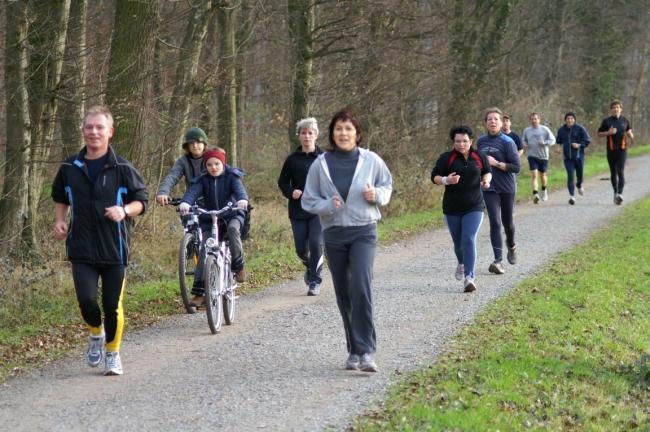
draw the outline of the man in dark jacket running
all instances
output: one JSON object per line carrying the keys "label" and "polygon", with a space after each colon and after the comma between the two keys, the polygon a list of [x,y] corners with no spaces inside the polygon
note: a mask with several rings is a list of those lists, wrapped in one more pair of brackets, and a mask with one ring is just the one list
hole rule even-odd
{"label": "man in dark jacket running", "polygon": [[[63,162],[52,185],[52,195],[55,205],[54,237],[61,240],[66,239],[67,258],[71,263],[76,294],[81,313],[90,330],[89,346],[86,352],[86,362],[94,368],[105,362],[104,375],[122,375],[123,371],[119,352],[123,329],[124,319],[122,304],[126,269],[128,262],[131,219],[144,212],[148,199],[148,192],[140,174],[129,162],[117,155],[109,144],[114,132],[112,115],[107,107],[95,106],[87,111],[83,124],[84,147],[79,154]],[[102,304],[104,319],[98,301],[98,284],[100,277],[102,281]]]}
{"label": "man in dark jacket running", "polygon": [[[583,186],[584,150],[589,144],[591,139],[588,133],[584,127],[576,122],[576,116],[574,112],[567,112],[565,116],[565,124],[558,129],[555,143],[559,144],[557,151],[563,153],[564,164],[567,174],[567,186],[569,193],[569,204],[574,205],[576,201],[575,189],[577,188],[578,194],[582,196],[584,192]],[[575,173],[575,183],[574,180],[574,171]]]}

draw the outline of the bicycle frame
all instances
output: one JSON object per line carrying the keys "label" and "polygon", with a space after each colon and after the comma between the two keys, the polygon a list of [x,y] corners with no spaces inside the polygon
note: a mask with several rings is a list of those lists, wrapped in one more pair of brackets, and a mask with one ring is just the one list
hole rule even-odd
{"label": "bicycle frame", "polygon": [[231,258],[230,251],[227,239],[219,240],[219,226],[218,224],[219,216],[236,208],[229,202],[225,207],[220,210],[216,210],[208,211],[195,206],[192,213],[197,215],[197,222],[199,214],[209,214],[212,220],[211,235],[206,241],[206,254],[204,261],[211,255],[215,257],[218,266],[222,271],[219,272],[222,290],[221,294],[224,294],[226,290],[232,289],[231,280],[232,282],[231,268],[230,270]]}

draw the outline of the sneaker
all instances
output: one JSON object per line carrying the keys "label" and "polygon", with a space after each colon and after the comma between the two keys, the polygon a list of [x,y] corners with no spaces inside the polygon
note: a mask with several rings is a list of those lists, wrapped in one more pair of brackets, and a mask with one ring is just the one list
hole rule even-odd
{"label": "sneaker", "polygon": [[235,273],[235,278],[238,283],[242,283],[245,282],[246,278],[246,273],[244,269],[241,269],[241,270]]}
{"label": "sneaker", "polygon": [[617,205],[621,205],[623,201],[623,197],[622,194],[616,194],[614,198],[614,203]]}
{"label": "sneaker", "polygon": [[570,205],[574,205],[576,201],[576,198],[574,196],[570,196],[569,201],[568,201]]}
{"label": "sneaker", "polygon": [[315,296],[319,295],[320,291],[320,284],[319,284],[315,282],[311,282],[309,285],[309,287],[307,295],[310,296]]}
{"label": "sneaker", "polygon": [[345,365],[345,369],[348,370],[355,370],[359,369],[360,359],[359,355],[355,354],[350,354],[347,359]]}
{"label": "sneaker", "polygon": [[373,355],[369,353],[366,353],[361,356],[359,365],[359,369],[362,371],[367,372],[377,372],[378,370],[377,365],[373,358]]}
{"label": "sneaker", "polygon": [[475,283],[473,279],[469,277],[466,277],[464,281],[464,292],[468,293],[476,291],[477,288]]}
{"label": "sneaker", "polygon": [[105,366],[104,375],[108,376],[117,375],[122,375],[123,371],[120,357],[119,352],[114,352],[108,351],[110,352],[106,352],[105,362]]}
{"label": "sneaker", "polygon": [[541,200],[545,202],[546,201],[548,200],[548,190],[543,188],[541,196]]}
{"label": "sneaker", "polygon": [[584,188],[582,187],[578,187],[578,194],[581,196],[585,195],[584,194]]}
{"label": "sneaker", "polygon": [[460,281],[461,280],[463,279],[464,275],[464,265],[462,264],[458,264],[455,273],[455,278]]}
{"label": "sneaker", "polygon": [[85,354],[86,360],[88,365],[92,367],[98,367],[104,359],[105,351],[104,343],[105,345],[105,336],[102,332],[102,334],[97,336],[93,335],[89,336],[89,342],[88,347]]}
{"label": "sneaker", "polygon": [[508,247],[507,254],[507,260],[511,265],[515,265],[517,261],[516,246],[516,245],[511,248]]}
{"label": "sneaker", "polygon": [[536,192],[533,196],[533,202],[534,204],[538,204],[540,200],[540,195],[537,193]]}
{"label": "sneaker", "polygon": [[505,271],[501,263],[502,262],[493,261],[495,262],[491,263],[488,269],[490,273],[499,274],[503,274],[506,272]]}

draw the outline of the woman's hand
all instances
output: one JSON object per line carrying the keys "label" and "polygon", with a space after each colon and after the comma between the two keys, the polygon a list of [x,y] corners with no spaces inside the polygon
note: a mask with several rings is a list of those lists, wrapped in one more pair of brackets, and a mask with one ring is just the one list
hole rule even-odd
{"label": "woman's hand", "polygon": [[335,209],[339,209],[341,206],[342,201],[340,197],[339,196],[335,196],[332,198],[334,205]]}
{"label": "woman's hand", "polygon": [[298,199],[301,197],[302,193],[302,191],[297,189],[294,189],[292,193],[292,198],[297,200]]}
{"label": "woman's hand", "polygon": [[459,183],[460,177],[460,175],[459,175],[454,172],[453,172],[446,176],[447,178],[446,184],[449,185],[453,185]]}
{"label": "woman's hand", "polygon": [[371,203],[375,203],[376,196],[376,192],[374,187],[368,183],[367,183],[365,189],[364,187],[363,195],[367,202]]}

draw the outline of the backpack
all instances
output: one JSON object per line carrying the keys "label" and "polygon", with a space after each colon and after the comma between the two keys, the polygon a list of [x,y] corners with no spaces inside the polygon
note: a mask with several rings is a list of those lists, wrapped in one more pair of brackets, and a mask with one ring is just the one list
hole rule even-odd
{"label": "backpack", "polygon": [[[484,167],[482,161],[480,157],[476,152],[472,151],[471,150],[470,155],[475,161],[478,167],[480,172],[482,172]],[[458,154],[456,151],[452,151],[448,159],[447,166],[448,169],[450,169],[453,163],[457,158]]]}

